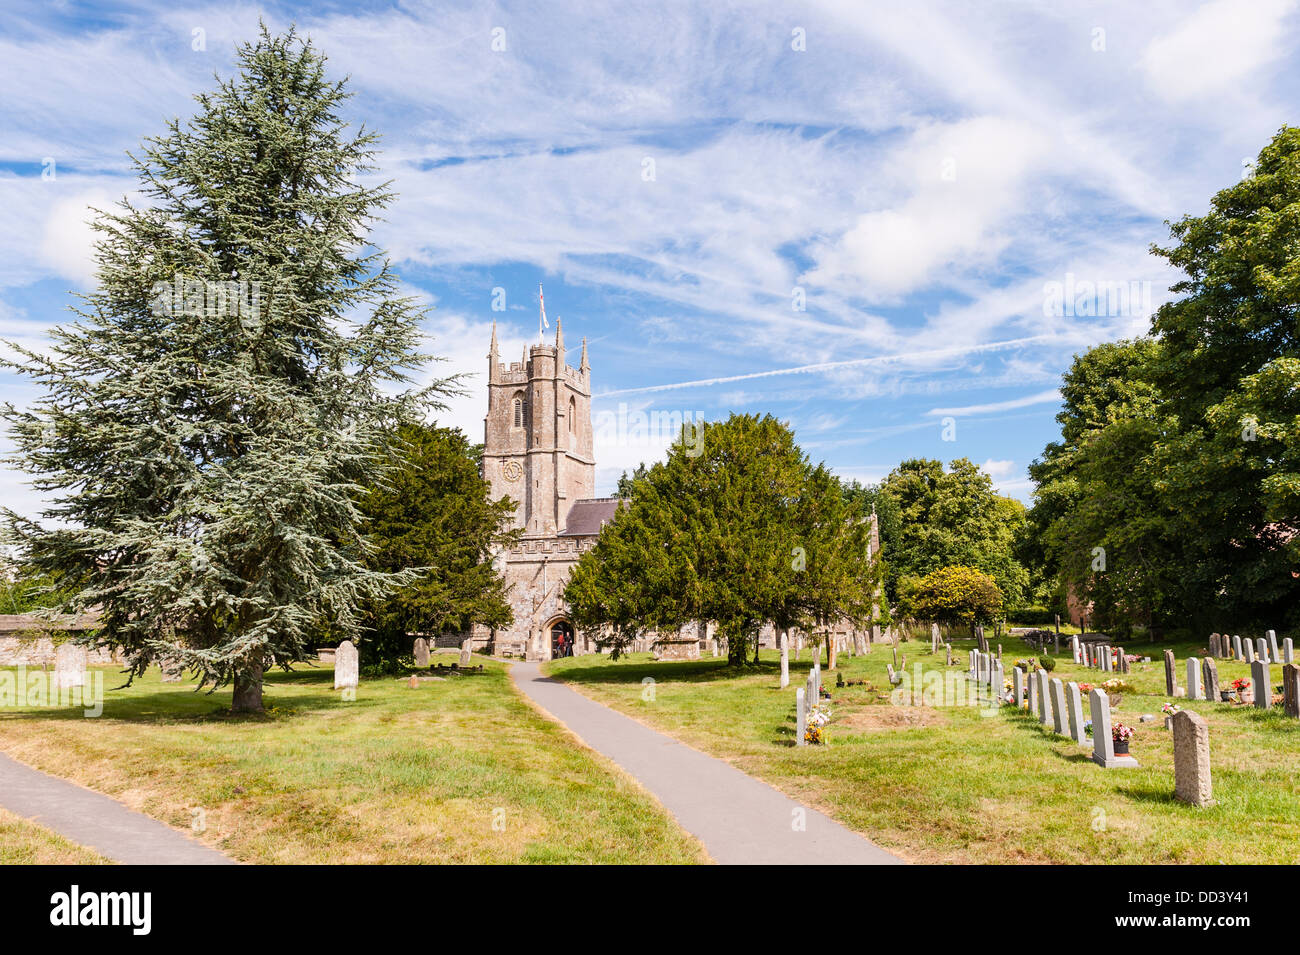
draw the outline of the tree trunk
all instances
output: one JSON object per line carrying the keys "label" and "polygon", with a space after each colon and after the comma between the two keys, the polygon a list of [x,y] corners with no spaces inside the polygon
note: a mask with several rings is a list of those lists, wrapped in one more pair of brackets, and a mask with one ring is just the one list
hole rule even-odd
{"label": "tree trunk", "polygon": [[234,682],[234,689],[232,703],[232,712],[260,713],[264,711],[262,697],[263,675],[263,667],[260,663],[236,674]]}
{"label": "tree trunk", "polygon": [[755,635],[755,644],[754,665],[759,665],[760,661],[761,631]]}

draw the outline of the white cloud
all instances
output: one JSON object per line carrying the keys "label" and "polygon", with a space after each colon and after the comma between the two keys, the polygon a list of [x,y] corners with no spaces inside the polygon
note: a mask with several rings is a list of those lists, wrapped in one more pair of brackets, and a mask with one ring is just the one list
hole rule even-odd
{"label": "white cloud", "polygon": [[1277,60],[1284,52],[1284,21],[1296,8],[1295,0],[1254,0],[1246,4],[1238,0],[1215,0],[1205,4],[1175,29],[1154,38],[1147,46],[1141,62],[1148,81],[1158,94],[1170,101],[1191,101],[1240,92],[1239,86],[1249,75]]}
{"label": "white cloud", "polygon": [[1005,478],[1013,472],[1015,468],[1015,462],[1012,460],[1000,460],[988,459],[981,465],[981,469],[996,481]]}
{"label": "white cloud", "polygon": [[97,235],[90,225],[94,209],[105,210],[112,205],[112,198],[103,190],[94,190],[58,200],[53,203],[45,222],[38,252],[39,262],[58,276],[68,279],[87,289],[94,284],[94,245]]}

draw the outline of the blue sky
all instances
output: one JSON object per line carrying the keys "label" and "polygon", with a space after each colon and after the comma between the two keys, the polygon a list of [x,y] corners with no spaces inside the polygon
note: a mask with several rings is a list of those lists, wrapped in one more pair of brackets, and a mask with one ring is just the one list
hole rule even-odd
{"label": "blue sky", "polygon": [[[669,435],[636,427],[637,415],[770,412],[792,423],[805,450],[844,476],[873,482],[906,457],[971,458],[1007,493],[1028,500],[1027,465],[1056,434],[1059,376],[1079,350],[1142,330],[1176,277],[1146,250],[1167,237],[1163,220],[1201,211],[1282,124],[1296,122],[1299,20],[1295,0],[1070,4],[1064,3],[655,3],[279,4],[7,3],[0,28],[0,337],[38,346],[77,290],[93,282],[87,210],[134,190],[124,154],[229,71],[235,42],[255,36],[259,15],[276,29],[295,22],[352,81],[351,115],[382,132],[381,167],[400,195],[374,239],[390,251],[409,290],[436,307],[428,326],[440,370],[475,374],[443,419],[481,439],[488,327],[496,319],[507,360],[537,336],[537,284],[544,283],[548,317],[562,316],[572,364],[588,337],[598,417],[598,492],[609,492],[621,470],[660,457]],[[0,496],[22,511],[37,509],[19,474],[0,472]],[[0,393],[20,405],[31,398],[27,384],[0,373]],[[505,310],[492,311],[495,288],[504,289]],[[1095,308],[1087,282],[1104,289]]]}

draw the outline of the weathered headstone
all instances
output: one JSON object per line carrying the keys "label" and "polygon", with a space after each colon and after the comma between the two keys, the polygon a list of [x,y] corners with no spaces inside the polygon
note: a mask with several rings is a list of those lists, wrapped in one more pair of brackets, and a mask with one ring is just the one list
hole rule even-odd
{"label": "weathered headstone", "polygon": [[1109,700],[1107,694],[1099,688],[1094,688],[1090,693],[1090,703],[1094,749],[1092,760],[1104,768],[1134,767],[1138,765],[1136,759],[1129,755],[1117,756],[1114,752]]}
{"label": "weathered headstone", "polygon": [[796,688],[796,745],[801,746],[806,745],[805,737],[807,725],[807,695],[804,688]]}
{"label": "weathered headstone", "polygon": [[1171,650],[1164,650],[1164,657],[1166,690],[1166,695],[1170,697],[1174,697],[1176,693],[1177,687],[1174,652]]}
{"label": "weathered headstone", "polygon": [[1126,652],[1124,647],[1116,647],[1116,658],[1118,665],[1119,672],[1126,674],[1130,672],[1130,667]]}
{"label": "weathered headstone", "polygon": [[1203,662],[1202,666],[1204,682],[1204,690],[1206,699],[1215,702],[1220,702],[1220,690],[1216,660],[1207,657]]}
{"label": "weathered headstone", "polygon": [[1067,718],[1066,707],[1066,696],[1063,681],[1059,678],[1052,678],[1051,683],[1051,692],[1053,715],[1053,728],[1055,733],[1059,735],[1065,735]]}
{"label": "weathered headstone", "polygon": [[1233,655],[1236,660],[1240,661],[1243,659],[1242,650],[1242,643],[1239,635],[1234,635],[1232,639]]}
{"label": "weathered headstone", "polygon": [[1266,633],[1267,638],[1271,654],[1271,658],[1272,662],[1278,662],[1281,658],[1275,630],[1269,629]]}
{"label": "weathered headstone", "polygon": [[1208,722],[1201,716],[1185,709],[1174,715],[1172,725],[1174,758],[1175,798],[1196,806],[1207,806],[1213,804],[1210,763]]}
{"label": "weathered headstone", "polygon": [[1005,679],[1003,666],[1001,662],[997,661],[994,665],[991,682],[990,680],[993,699],[996,705],[1001,706],[1003,701],[1002,697],[1005,691],[1004,687]]}
{"label": "weathered headstone", "polygon": [[1034,673],[1032,671],[1027,674],[1028,692],[1028,709],[1031,714],[1035,713],[1038,709],[1038,683]]}
{"label": "weathered headstone", "polygon": [[85,686],[88,660],[88,652],[84,646],[66,642],[59,645],[55,657],[55,666],[54,681],[56,689],[65,689]]}
{"label": "weathered headstone", "polygon": [[161,680],[164,683],[175,683],[183,681],[184,667],[179,658],[174,656],[165,656],[160,660]]}
{"label": "weathered headstone", "polygon": [[1269,653],[1268,642],[1262,637],[1257,639],[1256,644],[1256,657],[1266,664],[1272,662]]}
{"label": "weathered headstone", "polygon": [[1194,656],[1188,658],[1186,662],[1186,698],[1190,700],[1204,699],[1201,688],[1201,671],[1200,660]]}
{"label": "weathered headstone", "polygon": [[1079,685],[1075,682],[1070,682],[1066,686],[1070,736],[1080,745],[1087,745],[1087,739],[1084,727],[1084,721],[1082,713],[1081,696]]}
{"label": "weathered headstone", "polygon": [[1076,634],[1071,637],[1072,643],[1072,654],[1073,662],[1077,665],[1082,663],[1081,645]]}
{"label": "weathered headstone", "polygon": [[945,644],[946,650],[946,666],[952,666],[954,662],[952,654],[952,647],[950,643]]}
{"label": "weathered headstone", "polygon": [[471,638],[466,638],[461,644],[458,666],[462,667],[468,667],[471,663]]}
{"label": "weathered headstone", "polygon": [[1294,663],[1294,654],[1292,638],[1288,637],[1283,639],[1282,654],[1282,661],[1285,665]]}
{"label": "weathered headstone", "polygon": [[1300,666],[1292,663],[1283,665],[1284,711],[1288,717],[1300,718]]}
{"label": "weathered headstone", "polygon": [[780,634],[780,688],[785,689],[789,684],[789,640],[788,631],[782,630]]}
{"label": "weathered headstone", "polygon": [[1046,671],[1040,669],[1034,673],[1036,678],[1039,722],[1046,726],[1051,717],[1051,702],[1048,683],[1048,679]]}
{"label": "weathered headstone", "polygon": [[1258,708],[1267,709],[1271,707],[1272,701],[1272,689],[1268,663],[1256,659],[1252,664],[1252,680],[1254,700],[1254,705]]}
{"label": "weathered headstone", "polygon": [[357,648],[350,640],[344,640],[339,645],[335,654],[334,689],[357,688],[359,679],[359,661]]}
{"label": "weathered headstone", "polygon": [[429,666],[430,658],[429,647],[427,639],[423,637],[419,637],[414,640],[413,651],[416,666],[421,667],[425,667]]}
{"label": "weathered headstone", "polygon": [[1023,669],[1017,666],[1013,668],[1012,687],[1014,705],[1018,710],[1022,707],[1025,696],[1025,683],[1024,679],[1025,675]]}
{"label": "weathered headstone", "polygon": [[886,665],[887,675],[891,685],[896,685],[902,680],[897,675],[892,664],[888,663]]}
{"label": "weathered headstone", "polygon": [[940,640],[940,633],[938,623],[932,623],[931,628],[932,652],[937,653]]}

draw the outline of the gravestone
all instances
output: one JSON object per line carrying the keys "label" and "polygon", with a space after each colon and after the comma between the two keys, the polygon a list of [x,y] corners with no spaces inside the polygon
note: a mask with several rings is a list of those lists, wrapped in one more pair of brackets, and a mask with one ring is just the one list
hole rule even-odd
{"label": "gravestone", "polygon": [[1170,697],[1174,697],[1177,689],[1177,683],[1175,669],[1174,652],[1171,650],[1164,650],[1164,656],[1166,691],[1166,695]]}
{"label": "gravestone", "polygon": [[1232,638],[1233,655],[1236,660],[1242,660],[1242,645],[1240,635],[1234,635]]}
{"label": "gravestone", "polygon": [[466,638],[461,644],[458,666],[462,667],[468,667],[471,663],[471,638]]}
{"label": "gravestone", "polygon": [[999,643],[997,647],[997,658],[1000,663],[1002,659],[1002,644]]}
{"label": "gravestone", "polygon": [[1256,654],[1259,659],[1266,664],[1274,662],[1270,655],[1268,643],[1265,638],[1260,637],[1256,642]]}
{"label": "gravestone", "polygon": [[1084,729],[1084,722],[1082,710],[1080,686],[1075,682],[1070,682],[1066,686],[1070,736],[1077,743],[1081,745],[1087,745],[1087,738]]}
{"label": "gravestone", "polygon": [[1025,690],[1024,671],[1018,666],[1013,668],[1012,685],[1013,700],[1015,706],[1018,710],[1023,706]]}
{"label": "gravestone", "polygon": [[1266,632],[1267,638],[1271,654],[1271,658],[1272,662],[1278,662],[1281,657],[1275,631],[1271,629]]}
{"label": "gravestone", "polygon": [[429,666],[430,658],[428,642],[426,638],[420,637],[415,639],[413,649],[416,667],[425,667]]}
{"label": "gravestone", "polygon": [[1130,668],[1125,649],[1119,646],[1116,650],[1116,658],[1118,662],[1119,672],[1126,674],[1130,672]]}
{"label": "gravestone", "polygon": [[1186,671],[1187,683],[1186,698],[1190,700],[1204,699],[1201,688],[1201,671],[1200,660],[1196,657],[1189,657],[1186,662]]}
{"label": "gravestone", "polygon": [[789,639],[787,630],[782,630],[780,634],[780,688],[785,689],[789,684]]}
{"label": "gravestone", "polygon": [[54,681],[56,689],[65,689],[85,686],[88,660],[88,653],[85,647],[70,643],[62,643],[56,651]]}
{"label": "gravestone", "polygon": [[1072,654],[1073,662],[1077,665],[1082,663],[1082,659],[1081,646],[1077,635],[1071,636],[1072,644]]}
{"label": "gravestone", "polygon": [[1282,654],[1282,661],[1285,665],[1294,663],[1293,643],[1292,638],[1288,637],[1283,639]]}
{"label": "gravestone", "polygon": [[1202,664],[1204,683],[1204,690],[1206,699],[1216,702],[1220,702],[1220,689],[1216,661],[1211,658],[1206,658]]}
{"label": "gravestone", "polygon": [[946,666],[952,666],[954,662],[952,654],[952,647],[950,643],[946,644]]}
{"label": "gravestone", "polygon": [[1252,664],[1252,679],[1254,699],[1254,705],[1258,708],[1267,709],[1271,707],[1272,699],[1272,689],[1268,663],[1256,659]]}
{"label": "gravestone", "polygon": [[1040,725],[1047,725],[1051,717],[1051,701],[1049,691],[1048,680],[1046,671],[1040,669],[1035,672],[1037,687],[1038,711]]}
{"label": "gravestone", "polygon": [[1256,658],[1254,644],[1248,639],[1243,642],[1243,662],[1249,663],[1253,663]]}
{"label": "gravestone", "polygon": [[338,647],[335,654],[334,689],[354,688],[358,687],[359,673],[359,663],[358,652],[354,644],[348,640],[344,640]]}
{"label": "gravestone", "polygon": [[940,633],[938,623],[932,623],[931,630],[932,648],[932,652],[937,653],[940,640]]}
{"label": "gravestone", "polygon": [[1215,658],[1219,657],[1219,635],[1216,633],[1211,633],[1208,639],[1208,643],[1207,647],[1208,651],[1208,655]]}
{"label": "gravestone", "polygon": [[796,723],[796,745],[801,746],[806,745],[805,735],[807,724],[807,695],[804,688],[796,688],[796,708],[797,712]]}
{"label": "gravestone", "polygon": [[1034,672],[1027,673],[1028,693],[1028,709],[1031,714],[1038,710],[1038,702],[1037,681]]}
{"label": "gravestone", "polygon": [[1053,715],[1053,728],[1055,733],[1059,735],[1065,735],[1067,718],[1066,709],[1066,697],[1063,681],[1059,678],[1052,678],[1051,683],[1051,692]]}
{"label": "gravestone", "polygon": [[1210,765],[1208,723],[1202,716],[1184,709],[1173,716],[1173,737],[1175,788],[1175,798],[1195,806],[1207,806],[1213,803]]}
{"label": "gravestone", "polygon": [[1002,705],[1002,696],[1005,691],[1004,687],[1005,679],[1002,663],[999,661],[994,665],[991,683],[991,688],[995,705]]}
{"label": "gravestone", "polygon": [[1095,687],[1089,694],[1092,724],[1094,750],[1092,760],[1104,768],[1114,768],[1135,767],[1139,764],[1131,755],[1117,756],[1114,751],[1109,701],[1105,692]]}
{"label": "gravestone", "polygon": [[1300,666],[1293,663],[1283,665],[1284,709],[1285,715],[1294,718],[1300,718]]}
{"label": "gravestone", "polygon": [[822,681],[822,675],[820,663],[820,658],[815,663],[811,670],[814,683],[814,695],[812,705],[819,705],[821,697]]}

